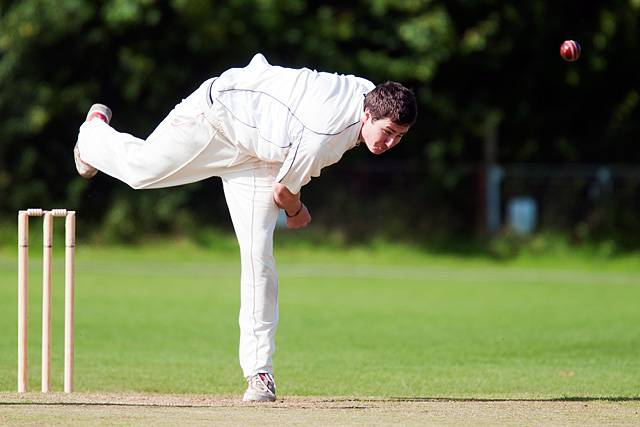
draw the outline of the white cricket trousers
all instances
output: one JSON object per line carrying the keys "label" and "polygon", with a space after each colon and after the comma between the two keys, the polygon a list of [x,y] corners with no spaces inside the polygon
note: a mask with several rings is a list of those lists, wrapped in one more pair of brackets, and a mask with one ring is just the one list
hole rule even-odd
{"label": "white cricket trousers", "polygon": [[80,126],[78,142],[81,158],[99,170],[126,183],[136,189],[161,188],[185,184],[216,176],[221,177],[225,196],[240,249],[241,261],[241,300],[239,318],[240,334],[239,357],[244,376],[248,377],[260,372],[273,373],[272,357],[275,350],[275,334],[278,321],[278,281],[273,252],[273,234],[279,211],[273,199],[273,186],[280,164],[252,160],[231,166],[237,154],[233,144],[221,134],[220,127],[213,124],[206,100],[207,81],[200,88],[174,108],[146,140],[118,132],[109,125],[100,120],[93,120]]}

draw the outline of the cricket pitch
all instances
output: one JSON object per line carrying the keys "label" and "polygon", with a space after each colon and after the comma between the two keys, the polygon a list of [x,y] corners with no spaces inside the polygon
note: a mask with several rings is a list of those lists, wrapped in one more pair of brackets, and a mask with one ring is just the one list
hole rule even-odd
{"label": "cricket pitch", "polygon": [[459,400],[410,398],[284,397],[273,403],[252,404],[241,402],[237,396],[132,394],[99,394],[77,393],[66,395],[61,393],[37,394],[0,393],[0,424],[14,426],[41,425],[151,425],[155,426],[174,425],[298,425],[306,427],[320,425],[536,425],[588,426],[593,425],[640,425],[640,399],[604,400],[596,399],[574,400]]}

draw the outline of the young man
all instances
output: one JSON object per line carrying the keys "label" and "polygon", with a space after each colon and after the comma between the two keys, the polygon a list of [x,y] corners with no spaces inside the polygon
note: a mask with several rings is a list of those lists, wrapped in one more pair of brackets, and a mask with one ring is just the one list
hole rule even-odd
{"label": "young man", "polygon": [[388,82],[376,87],[369,81],[353,76],[324,73],[306,69],[290,69],[271,65],[258,53],[246,67],[227,70],[218,77],[207,80],[197,90],[175,107],[145,141],[109,127],[112,112],[102,104],[93,105],[80,129],[74,153],[78,173],[88,179],[99,170],[126,183],[137,190],[182,185],[215,176],[222,178],[224,192],[240,248],[241,258],[241,293],[239,358],[248,386],[243,398],[249,401],[272,401],[276,400],[272,361],[278,317],[278,282],[273,254],[273,234],[279,210],[284,208],[289,228],[305,227],[311,220],[310,212],[300,198],[300,189],[314,177],[319,176],[322,168],[338,161],[346,151],[363,142],[372,153],[380,154],[396,145],[415,121],[417,112],[414,94],[398,83]]}

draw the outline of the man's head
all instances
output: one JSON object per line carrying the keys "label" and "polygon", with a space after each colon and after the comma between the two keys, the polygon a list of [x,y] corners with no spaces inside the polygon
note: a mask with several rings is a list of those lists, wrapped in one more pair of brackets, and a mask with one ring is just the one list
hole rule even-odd
{"label": "man's head", "polygon": [[395,146],[414,123],[417,116],[417,105],[414,93],[397,82],[388,82],[379,85],[365,96],[364,109],[360,139],[364,141],[370,151],[374,154],[380,154]]}

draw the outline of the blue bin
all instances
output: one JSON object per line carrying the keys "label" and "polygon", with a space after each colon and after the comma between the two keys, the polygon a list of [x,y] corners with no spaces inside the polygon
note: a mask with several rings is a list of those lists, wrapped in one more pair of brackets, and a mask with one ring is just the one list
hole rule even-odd
{"label": "blue bin", "polygon": [[537,220],[537,206],[536,202],[532,197],[524,196],[520,196],[509,199],[507,210],[508,227],[516,233],[522,235],[529,235],[535,231]]}

